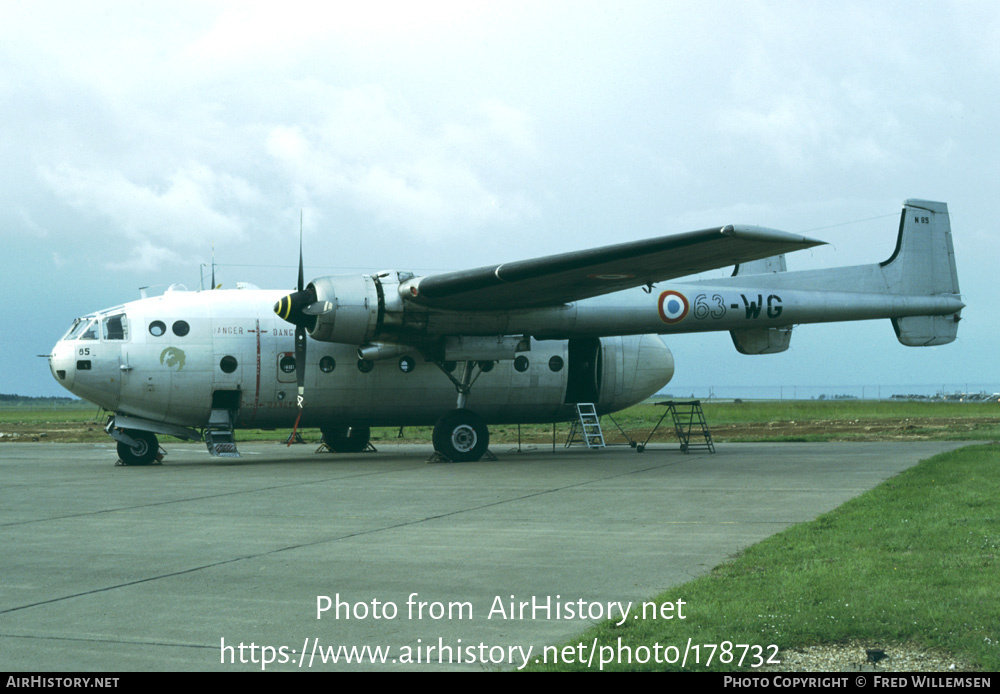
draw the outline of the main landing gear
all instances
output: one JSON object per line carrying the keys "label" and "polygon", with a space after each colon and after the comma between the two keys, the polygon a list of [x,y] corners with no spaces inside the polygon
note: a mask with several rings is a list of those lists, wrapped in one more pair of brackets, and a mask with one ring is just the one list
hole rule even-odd
{"label": "main landing gear", "polygon": [[335,427],[321,428],[323,441],[331,451],[342,453],[357,453],[365,451],[369,445],[371,432],[370,426],[352,426],[350,427]]}
{"label": "main landing gear", "polygon": [[483,371],[492,368],[493,362],[466,361],[461,381],[454,377],[443,362],[434,362],[453,383],[458,391],[457,408],[444,414],[436,423],[433,430],[432,439],[435,451],[441,456],[452,462],[472,462],[480,460],[488,451],[489,441],[489,430],[482,418],[474,412],[466,408],[468,395],[474,382]]}
{"label": "main landing gear", "polygon": [[489,430],[481,418],[470,410],[462,408],[450,411],[441,417],[434,426],[432,438],[435,451],[454,462],[469,462],[478,461],[487,451],[489,444]]}

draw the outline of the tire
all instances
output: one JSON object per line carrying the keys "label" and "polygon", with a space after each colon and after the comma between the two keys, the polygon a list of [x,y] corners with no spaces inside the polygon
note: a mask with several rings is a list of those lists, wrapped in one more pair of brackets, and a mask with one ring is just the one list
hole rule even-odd
{"label": "tire", "polygon": [[436,451],[454,462],[476,462],[484,455],[489,445],[489,429],[478,415],[468,409],[458,409],[449,412],[442,416],[435,425],[433,432],[433,444]]}
{"label": "tire", "polygon": [[361,426],[326,428],[322,429],[323,440],[332,451],[343,453],[356,453],[363,452],[368,446],[370,439],[370,426]]}
{"label": "tire", "polygon": [[152,432],[137,430],[125,430],[125,433],[135,441],[135,445],[131,446],[123,442],[117,442],[117,451],[120,459],[126,466],[140,466],[149,465],[154,462],[159,451],[158,439]]}

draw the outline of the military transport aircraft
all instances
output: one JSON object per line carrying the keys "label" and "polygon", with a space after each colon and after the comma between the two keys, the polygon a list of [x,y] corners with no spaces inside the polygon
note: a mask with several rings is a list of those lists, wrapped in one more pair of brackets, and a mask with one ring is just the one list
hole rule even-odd
{"label": "military transport aircraft", "polygon": [[[566,421],[577,403],[594,403],[598,413],[610,413],[642,401],[671,381],[674,361],[660,334],[726,330],[739,353],[755,355],[785,351],[796,324],[886,318],[904,346],[939,345],[954,341],[962,307],[946,203],[910,199],[904,203],[895,252],[884,263],[787,273],[783,253],[819,245],[820,241],[767,228],[733,225],[480,268],[422,276],[400,271],[318,277],[304,286],[301,241],[297,290],[291,293],[252,287],[192,292],[178,289],[78,318],[48,358],[53,376],[65,389],[110,411],[107,427],[125,464],[149,464],[162,455],[156,434],[205,441],[212,455],[238,456],[232,431],[242,427],[266,428],[319,427],[330,449],[351,453],[367,448],[371,426],[433,425],[434,449],[452,461],[479,460],[490,442],[487,424]],[[673,279],[735,264],[731,277],[675,283]]]}

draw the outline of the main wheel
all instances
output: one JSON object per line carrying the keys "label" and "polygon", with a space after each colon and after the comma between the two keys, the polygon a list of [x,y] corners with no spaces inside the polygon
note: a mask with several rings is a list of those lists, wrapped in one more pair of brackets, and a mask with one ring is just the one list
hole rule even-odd
{"label": "main wheel", "polygon": [[139,466],[151,464],[156,458],[159,448],[157,436],[151,432],[138,430],[125,430],[126,434],[134,440],[135,444],[131,446],[123,442],[117,442],[117,452],[122,462],[129,466]]}
{"label": "main wheel", "polygon": [[458,409],[449,412],[442,416],[435,425],[432,438],[435,450],[455,462],[467,462],[478,461],[489,447],[489,430],[481,418],[472,411],[465,409]]}
{"label": "main wheel", "polygon": [[370,426],[360,426],[325,428],[321,429],[324,441],[332,451],[344,453],[356,453],[364,451],[368,446],[370,439]]}

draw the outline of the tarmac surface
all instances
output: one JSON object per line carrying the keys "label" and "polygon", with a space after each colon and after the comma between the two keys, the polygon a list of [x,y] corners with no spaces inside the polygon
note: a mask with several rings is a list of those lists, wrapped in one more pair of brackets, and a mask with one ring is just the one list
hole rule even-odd
{"label": "tarmac surface", "polygon": [[[518,668],[530,646],[530,661],[542,657],[542,646],[564,644],[600,618],[622,619],[613,603],[634,601],[628,619],[651,597],[707,572],[742,549],[800,521],[810,520],[926,458],[962,445],[948,442],[721,444],[715,452],[680,453],[676,446],[652,446],[640,455],[626,447],[597,450],[539,447],[519,453],[494,446],[498,461],[428,465],[429,446],[380,446],[379,454],[313,454],[314,446],[240,443],[241,459],[210,458],[203,445],[167,443],[168,455],[161,466],[120,467],[111,444],[0,444],[0,671],[84,671],[89,672],[247,670],[494,670]],[[695,632],[698,610],[678,592],[671,597]],[[347,664],[341,646],[387,650],[361,653],[363,663]]]}

